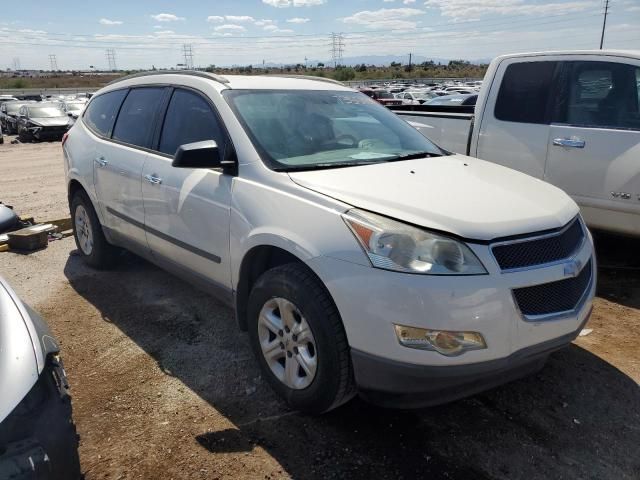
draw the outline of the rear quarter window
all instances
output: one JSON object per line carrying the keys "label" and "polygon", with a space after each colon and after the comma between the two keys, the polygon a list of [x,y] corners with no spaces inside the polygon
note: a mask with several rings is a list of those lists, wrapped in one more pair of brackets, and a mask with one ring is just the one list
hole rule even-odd
{"label": "rear quarter window", "polygon": [[84,123],[95,133],[101,136],[108,137],[110,136],[117,113],[124,98],[128,90],[117,90],[100,95],[94,98],[88,105],[83,118]]}
{"label": "rear quarter window", "polygon": [[552,93],[552,84],[557,62],[549,61],[515,63],[508,66],[504,74],[496,102],[494,114],[496,119],[504,121],[523,123],[542,124],[549,123],[547,112],[550,97]]}

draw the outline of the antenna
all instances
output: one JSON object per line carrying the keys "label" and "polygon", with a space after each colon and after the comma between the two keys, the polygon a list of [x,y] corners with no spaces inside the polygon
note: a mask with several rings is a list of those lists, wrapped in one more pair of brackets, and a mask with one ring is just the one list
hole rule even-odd
{"label": "antenna", "polygon": [[183,44],[183,48],[184,62],[185,69],[189,69],[189,70],[193,69],[193,53],[192,44]]}
{"label": "antenna", "polygon": [[114,49],[110,48],[111,49],[106,49],[106,57],[108,62],[108,66],[110,71],[115,71],[117,70],[116,63],[116,54]]}
{"label": "antenna", "polygon": [[57,59],[55,54],[49,54],[50,65],[51,67],[51,71],[54,72],[58,70]]}
{"label": "antenna", "polygon": [[601,38],[600,43],[600,50],[604,49],[603,48],[604,37],[605,33],[606,23],[608,13],[609,5],[609,0],[606,0],[604,14],[602,30]]}

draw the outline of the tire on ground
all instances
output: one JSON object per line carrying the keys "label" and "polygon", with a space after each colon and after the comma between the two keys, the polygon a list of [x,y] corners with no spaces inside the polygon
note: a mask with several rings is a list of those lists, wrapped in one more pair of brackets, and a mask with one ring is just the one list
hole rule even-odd
{"label": "tire on ground", "polygon": [[[349,347],[340,315],[332,299],[321,281],[303,264],[291,263],[276,267],[263,273],[255,284],[250,294],[248,304],[248,325],[251,345],[263,373],[272,387],[292,408],[311,414],[321,414],[337,407],[351,399],[356,393]],[[294,304],[308,323],[315,339],[318,362],[315,378],[309,386],[301,390],[289,388],[273,374],[263,355],[259,340],[258,319],[261,310],[265,303],[275,297],[285,298]]]}
{"label": "tire on ground", "polygon": [[[87,195],[84,191],[80,190],[74,194],[71,204],[71,218],[73,227],[74,237],[78,251],[85,262],[90,266],[97,269],[104,269],[109,268],[114,265],[118,251],[117,248],[108,243],[105,237],[100,223],[92,203]],[[83,206],[88,216],[93,239],[93,247],[91,252],[88,256],[81,248],[76,225],[76,212],[79,206]]]}

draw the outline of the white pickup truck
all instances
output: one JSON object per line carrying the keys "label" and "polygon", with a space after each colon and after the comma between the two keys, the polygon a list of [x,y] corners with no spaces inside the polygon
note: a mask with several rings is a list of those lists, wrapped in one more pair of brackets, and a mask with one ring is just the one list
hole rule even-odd
{"label": "white pickup truck", "polygon": [[490,65],[474,110],[436,111],[426,106],[392,108],[442,148],[455,152],[470,155],[516,169],[562,188],[580,205],[585,220],[591,227],[638,236],[640,230],[640,51],[611,51],[603,50],[514,54],[497,57]]}

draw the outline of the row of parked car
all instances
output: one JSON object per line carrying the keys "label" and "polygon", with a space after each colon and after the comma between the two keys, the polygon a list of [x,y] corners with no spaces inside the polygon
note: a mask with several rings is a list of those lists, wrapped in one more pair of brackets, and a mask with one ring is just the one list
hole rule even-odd
{"label": "row of parked car", "polygon": [[18,135],[20,142],[52,140],[60,140],[82,113],[91,94],[77,94],[68,96],[26,96],[27,98],[20,99],[10,95],[0,95],[0,126],[2,134]]}
{"label": "row of parked car", "polygon": [[414,84],[388,83],[384,85],[375,85],[367,87],[362,87],[358,90],[386,106],[417,105],[460,106],[474,106],[483,81],[474,81],[472,82],[455,82],[424,84]]}

